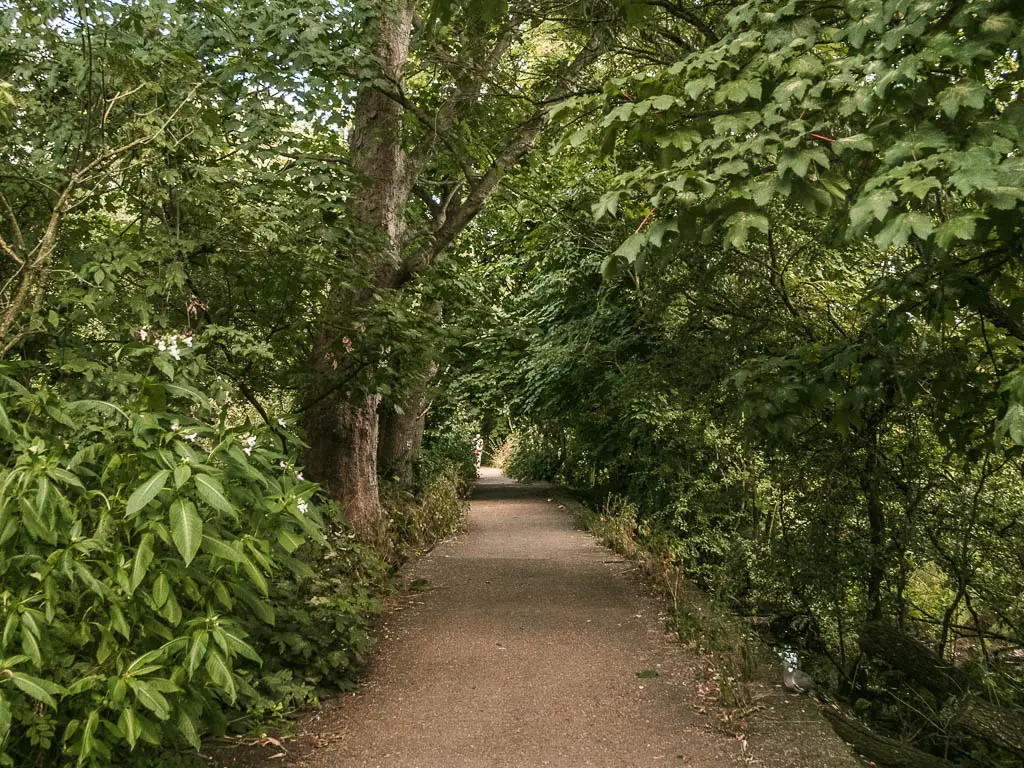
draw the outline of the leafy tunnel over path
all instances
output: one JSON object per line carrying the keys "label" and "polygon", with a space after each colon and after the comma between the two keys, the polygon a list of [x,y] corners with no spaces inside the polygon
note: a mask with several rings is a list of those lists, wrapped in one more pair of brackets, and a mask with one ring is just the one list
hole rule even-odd
{"label": "leafy tunnel over path", "polygon": [[[104,765],[194,748],[239,720],[254,727],[351,681],[369,654],[368,624],[395,564],[452,528],[458,487],[470,477],[474,434],[517,476],[554,479],[586,494],[616,532],[714,594],[778,644],[796,650],[823,687],[885,738],[961,766],[1015,766],[1021,757],[1024,534],[1020,517],[1023,423],[1021,8],[1009,0],[701,0],[586,0],[579,2],[359,0],[34,3],[0,2],[0,639],[0,764]],[[894,660],[893,648],[913,649],[929,676]]]}

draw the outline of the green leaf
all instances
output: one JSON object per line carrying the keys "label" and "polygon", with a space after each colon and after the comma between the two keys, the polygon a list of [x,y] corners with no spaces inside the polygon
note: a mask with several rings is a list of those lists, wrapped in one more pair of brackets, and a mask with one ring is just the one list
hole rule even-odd
{"label": "green leaf", "polygon": [[720,104],[725,102],[742,103],[749,98],[760,99],[762,92],[761,80],[756,79],[741,79],[724,82],[717,90],[715,96],[715,102]]}
{"label": "green leaf", "polygon": [[664,111],[672,108],[676,103],[676,98],[669,94],[661,94],[645,100],[645,103],[649,103],[651,107],[657,111]]}
{"label": "green leaf", "polygon": [[155,605],[158,609],[165,604],[170,594],[170,585],[166,574],[161,573],[155,581],[152,590],[152,597]]}
{"label": "green leaf", "polygon": [[130,747],[133,751],[141,731],[141,726],[134,709],[130,707],[126,707],[122,712],[118,722],[118,725]]}
{"label": "green leaf", "polygon": [[988,89],[980,82],[969,80],[960,80],[960,81],[939,93],[936,98],[936,103],[948,117],[955,118],[962,108],[977,110],[982,109],[985,105]]}
{"label": "green leaf", "polygon": [[707,90],[714,88],[716,81],[714,75],[709,74],[699,78],[691,79],[687,81],[684,87],[684,91],[690,99],[695,99]]}
{"label": "green leaf", "polygon": [[241,563],[246,558],[243,554],[225,542],[211,535],[204,534],[202,538],[202,546],[203,550],[213,556],[235,563]]}
{"label": "green leaf", "polygon": [[645,679],[649,679],[658,677],[659,673],[655,670],[651,669],[646,669],[648,670],[643,670],[636,673],[637,678]]}
{"label": "green leaf", "polygon": [[144,680],[128,676],[127,681],[128,685],[133,691],[140,704],[153,713],[161,720],[165,720],[170,717],[171,709],[167,699],[154,687]]}
{"label": "green leaf", "polygon": [[875,243],[881,251],[891,247],[900,248],[905,247],[912,233],[921,239],[927,239],[936,226],[931,218],[923,214],[915,212],[911,212],[895,217],[875,238]]}
{"label": "green leaf", "polygon": [[131,420],[127,413],[115,404],[104,400],[86,399],[73,401],[67,404],[67,409],[71,411],[93,411],[109,415],[117,414],[121,416],[127,421]]}
{"label": "green leaf", "polygon": [[291,554],[302,545],[306,541],[303,537],[293,532],[286,530],[281,530],[278,535],[277,540],[279,544],[287,553]]}
{"label": "green leaf", "polygon": [[230,668],[221,653],[214,649],[210,649],[205,662],[205,668],[210,678],[228,697],[232,704],[237,697],[237,692]]}
{"label": "green leaf", "polygon": [[87,719],[83,730],[78,759],[78,765],[83,765],[92,753],[94,745],[94,735],[99,724],[100,716],[98,710],[93,710],[89,715]]}
{"label": "green leaf", "polygon": [[777,172],[780,179],[788,170],[802,178],[807,177],[813,162],[827,169],[831,165],[828,157],[822,149],[816,147],[802,150],[787,150],[779,159],[777,165]]}
{"label": "green leaf", "polygon": [[169,359],[162,355],[158,355],[153,358],[153,365],[159,370],[166,375],[168,379],[173,380],[174,376],[174,369],[173,365]]}
{"label": "green leaf", "polygon": [[615,217],[621,192],[617,191],[611,191],[603,194],[591,207],[593,218],[596,221],[600,220],[605,214]]}
{"label": "green leaf", "polygon": [[186,566],[190,564],[198,551],[202,540],[203,523],[197,512],[194,504],[190,501],[179,498],[171,503],[170,512],[171,536],[176,547],[185,562]]}
{"label": "green leaf", "polygon": [[742,251],[748,239],[750,230],[754,229],[766,234],[769,229],[769,219],[763,214],[752,211],[741,211],[732,215],[725,221],[724,226],[727,230],[724,240],[726,246]]}
{"label": "green leaf", "polygon": [[249,577],[252,582],[264,596],[268,595],[268,584],[263,574],[255,565],[249,557],[243,557],[242,564],[243,569]]}
{"label": "green leaf", "polygon": [[201,747],[201,737],[194,721],[187,711],[181,709],[178,714],[177,721],[178,731],[193,748],[198,751]]}
{"label": "green leaf", "polygon": [[10,707],[5,698],[0,697],[0,750],[1,752],[9,734],[12,720]]}
{"label": "green leaf", "polygon": [[174,396],[182,396],[192,400],[196,403],[202,406],[207,405],[207,398],[200,392],[196,389],[190,386],[180,384],[165,382],[163,386],[167,393]]}
{"label": "green leaf", "polygon": [[262,659],[253,647],[236,634],[224,628],[220,628],[218,631],[227,647],[231,653],[238,654],[255,662],[261,664]]}
{"label": "green leaf", "polygon": [[111,624],[112,628],[121,634],[126,640],[130,640],[130,629],[121,609],[118,605],[112,603],[110,606]]}
{"label": "green leaf", "polygon": [[634,233],[627,238],[617,249],[612,255],[623,258],[630,264],[634,263],[644,244],[646,243],[647,237],[645,233]]}
{"label": "green leaf", "polygon": [[32,499],[23,497],[19,501],[22,513],[22,521],[28,531],[33,537],[47,542],[52,545],[57,544],[57,536],[53,526],[43,519],[41,512]]}
{"label": "green leaf", "polygon": [[154,554],[153,550],[154,538],[153,534],[148,533],[143,535],[135,555],[133,562],[131,578],[130,582],[131,592],[135,591],[144,578],[149,566],[153,559]]}
{"label": "green leaf", "polygon": [[[14,639],[14,634],[21,623],[21,619],[19,614],[15,612],[11,612],[7,617],[2,635],[0,635],[0,646],[5,647],[10,646]],[[7,662],[7,666],[13,666],[13,662]],[[28,657],[20,657],[24,659]]]}
{"label": "green leaf", "polygon": [[177,626],[180,622],[182,618],[182,610],[172,592],[163,606],[157,613],[172,626]]}
{"label": "green leaf", "polygon": [[274,626],[276,622],[275,614],[272,606],[250,590],[240,585],[236,585],[235,590],[239,596],[250,610],[262,621],[270,626]]}
{"label": "green leaf", "polygon": [[13,431],[5,409],[4,409],[2,401],[0,401],[0,434],[7,436],[13,435]]}
{"label": "green leaf", "polygon": [[209,639],[209,632],[206,630],[200,630],[193,635],[186,667],[187,672],[191,678],[205,658]]}
{"label": "green leaf", "polygon": [[64,688],[54,683],[17,672],[10,672],[10,679],[17,688],[32,698],[42,702],[56,710],[58,705],[52,695],[61,695],[66,692]]}
{"label": "green leaf", "polygon": [[75,487],[85,490],[85,486],[76,475],[64,469],[58,468],[47,470],[47,473],[53,480]]}
{"label": "green leaf", "polygon": [[831,148],[837,155],[841,155],[847,151],[857,151],[870,152],[874,151],[874,145],[871,138],[863,134],[857,134],[852,136],[837,138],[830,144]]}
{"label": "green leaf", "polygon": [[926,177],[908,178],[901,181],[899,185],[900,191],[904,194],[910,194],[922,200],[926,197],[928,193],[934,189],[942,189],[942,184],[934,177]]}
{"label": "green leaf", "polygon": [[213,508],[228,514],[235,519],[239,518],[237,511],[226,497],[222,486],[217,478],[205,473],[196,473],[194,482],[200,497],[204,502]]}
{"label": "green leaf", "polygon": [[136,514],[159,494],[164,488],[171,473],[167,470],[159,470],[135,490],[129,498],[126,507],[126,517],[131,517]]}
{"label": "green leaf", "polygon": [[96,674],[80,678],[67,687],[67,694],[71,696],[76,696],[80,694],[94,689],[100,681],[106,679],[104,676]]}
{"label": "green leaf", "polygon": [[41,669],[43,665],[42,656],[37,636],[30,630],[28,625],[23,622],[21,630],[21,646],[23,653],[33,661],[37,669]]}
{"label": "green leaf", "polygon": [[191,468],[188,464],[182,463],[174,469],[173,477],[176,489],[181,489],[190,478],[192,474]]}
{"label": "green leaf", "polygon": [[888,215],[889,211],[898,198],[894,191],[886,189],[877,189],[861,195],[850,211],[851,226],[857,231],[862,231],[874,220],[883,221]]}
{"label": "green leaf", "polygon": [[947,248],[956,240],[969,241],[975,238],[976,222],[982,218],[981,214],[968,213],[956,216],[943,223],[937,228],[935,236],[936,243],[943,248]]}

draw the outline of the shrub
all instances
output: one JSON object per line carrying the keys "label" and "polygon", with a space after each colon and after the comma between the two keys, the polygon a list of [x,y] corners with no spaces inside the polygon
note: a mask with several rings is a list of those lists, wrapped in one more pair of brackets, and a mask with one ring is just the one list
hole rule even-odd
{"label": "shrub", "polygon": [[503,470],[512,478],[524,482],[541,480],[552,481],[556,479],[562,463],[562,459],[558,444],[548,437],[536,430],[515,433],[510,440],[510,446]]}
{"label": "shrub", "polygon": [[466,511],[465,495],[467,488],[461,465],[449,464],[443,467],[434,469],[435,474],[425,477],[418,493],[394,485],[382,487],[382,501],[388,509],[388,517],[391,523],[391,548],[401,560],[430,548],[438,541],[457,532],[464,522]]}
{"label": "shrub", "polygon": [[141,760],[151,747],[198,746],[204,733],[224,731],[226,708],[250,706],[259,711],[289,686],[294,699],[309,699],[321,683],[344,684],[367,651],[366,617],[378,608],[372,593],[384,566],[348,540],[326,542],[321,518],[311,499],[317,486],[304,480],[289,457],[301,444],[284,421],[268,427],[226,426],[226,398],[202,392],[191,383],[204,364],[201,355],[181,338],[167,337],[158,345],[129,343],[112,365],[75,360],[76,370],[0,364],[0,601],[0,765],[112,765]]}

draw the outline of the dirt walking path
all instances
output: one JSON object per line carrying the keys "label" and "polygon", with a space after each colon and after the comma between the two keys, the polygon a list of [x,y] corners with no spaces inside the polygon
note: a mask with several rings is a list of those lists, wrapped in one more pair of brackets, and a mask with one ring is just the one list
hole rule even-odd
{"label": "dirt walking path", "polygon": [[297,763],[305,768],[480,768],[689,766],[695,768],[760,765],[782,768],[820,768],[854,764],[831,733],[824,739],[833,749],[807,749],[779,738],[780,723],[797,733],[821,719],[807,702],[774,693],[776,705],[763,707],[768,719],[750,733],[763,732],[768,749],[760,749],[753,736],[741,739],[720,723],[721,709],[700,694],[712,674],[707,662],[666,635],[660,612],[665,604],[651,596],[627,563],[572,526],[570,516],[546,498],[551,492],[543,487],[518,485],[486,467],[473,495],[468,533],[441,545],[412,568],[407,579],[423,579],[426,591],[395,607],[387,618],[377,660],[359,692],[326,705],[306,723],[307,733],[315,733],[319,746]]}

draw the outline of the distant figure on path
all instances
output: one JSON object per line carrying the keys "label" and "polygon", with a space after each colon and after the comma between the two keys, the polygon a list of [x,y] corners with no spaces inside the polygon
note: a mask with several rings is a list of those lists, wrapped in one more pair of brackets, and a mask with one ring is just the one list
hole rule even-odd
{"label": "distant figure on path", "polygon": [[481,466],[482,454],[484,443],[480,433],[476,433],[474,440],[474,448],[475,466],[478,470]]}

